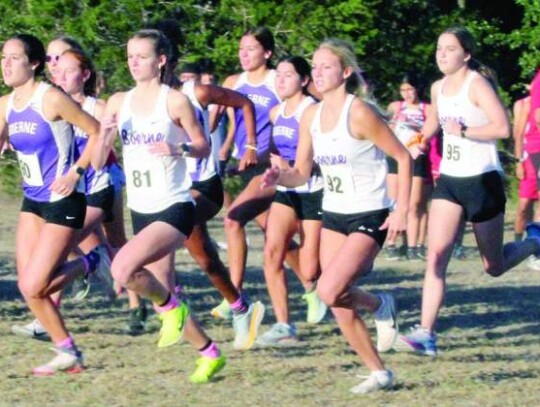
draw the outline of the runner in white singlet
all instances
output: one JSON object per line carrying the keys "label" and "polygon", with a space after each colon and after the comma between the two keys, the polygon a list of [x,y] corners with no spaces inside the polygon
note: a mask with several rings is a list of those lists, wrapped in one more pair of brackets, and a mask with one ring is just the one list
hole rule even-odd
{"label": "runner in white singlet", "polygon": [[114,277],[121,285],[152,301],[162,323],[158,347],[172,346],[183,338],[199,350],[200,355],[195,372],[190,377],[191,382],[202,383],[210,381],[225,365],[225,359],[215,343],[205,333],[190,313],[186,303],[177,297],[174,291],[174,252],[189,236],[193,227],[195,213],[193,199],[190,192],[191,180],[187,170],[186,157],[207,157],[210,148],[187,97],[163,83],[163,78],[172,78],[171,47],[169,40],[159,30],[140,30],[129,39],[127,46],[128,65],[136,86],[129,91],[114,94],[108,101],[102,125],[102,133],[92,161],[93,166],[98,169],[104,165],[116,135],[121,138],[126,176],[127,205],[131,210],[134,235],[115,256],[111,268]]}
{"label": "runner in white singlet", "polygon": [[498,277],[531,255],[540,253],[540,224],[530,224],[527,228],[528,238],[520,242],[514,242],[503,245],[505,196],[501,175],[502,171],[497,152],[497,140],[509,137],[510,125],[504,108],[496,92],[491,71],[474,59],[475,41],[469,31],[462,27],[453,27],[444,31],[438,38],[436,56],[437,65],[444,77],[433,84],[431,90],[432,109],[422,130],[424,138],[428,138],[442,128],[444,135],[443,155],[440,170],[440,177],[433,192],[428,225],[428,252],[422,299],[422,309],[420,325],[416,325],[408,335],[399,337],[398,347],[434,357],[437,353],[435,329],[439,311],[442,306],[446,289],[446,273],[452,250],[462,218],[471,222],[485,272],[493,277]]}
{"label": "runner in white singlet", "polygon": [[[366,393],[392,387],[394,383],[394,375],[384,365],[370,338],[369,333],[358,311],[361,307],[374,313],[378,335],[377,346],[380,352],[391,350],[397,335],[396,311],[393,297],[389,294],[374,295],[356,287],[357,278],[371,271],[375,257],[382,247],[387,234],[391,237],[405,230],[411,178],[411,162],[409,153],[370,105],[351,93],[360,85],[358,66],[352,46],[341,40],[331,39],[322,43],[314,53],[312,75],[315,86],[322,95],[321,103],[307,107],[300,123],[300,136],[295,165],[292,170],[273,167],[265,172],[263,185],[299,186],[309,179],[314,161],[319,165],[324,179],[323,210],[323,222],[320,244],[321,275],[316,286],[319,296],[331,309],[346,340],[370,372],[368,378],[350,390],[354,393]],[[385,154],[398,161],[398,190],[395,209],[390,213],[391,201],[387,195]]]}

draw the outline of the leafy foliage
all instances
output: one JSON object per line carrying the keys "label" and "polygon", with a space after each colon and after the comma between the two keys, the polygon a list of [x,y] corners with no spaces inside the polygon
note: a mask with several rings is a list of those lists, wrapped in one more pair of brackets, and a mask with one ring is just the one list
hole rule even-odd
{"label": "leafy foliage", "polygon": [[521,51],[518,63],[522,71],[521,77],[525,80],[530,81],[534,73],[538,68],[540,64],[540,3],[536,0],[516,0],[516,3],[523,8],[523,16],[521,24],[515,29],[511,33],[505,40],[512,49],[516,49]]}
{"label": "leafy foliage", "polygon": [[[183,1],[123,0],[112,2],[100,0],[28,0],[24,2],[6,0],[0,3],[0,12],[4,17],[0,32],[0,38],[7,38],[17,32],[31,32],[46,42],[60,34],[67,34],[79,39],[93,56],[97,66],[106,73],[109,92],[128,87],[130,78],[125,61],[125,44],[131,33],[160,19],[167,18],[177,19],[183,35],[179,40],[181,61],[192,61],[204,57],[215,61],[218,72],[222,77],[238,70],[237,53],[238,39],[249,26],[266,25],[276,36],[276,58],[288,54],[297,54],[309,57],[319,42],[328,37],[341,37],[353,43],[362,67],[376,86],[378,97],[386,102],[395,97],[395,85],[405,71],[415,71],[423,75],[429,83],[438,75],[433,59],[434,46],[438,34],[446,27],[457,24],[465,25],[476,35],[480,44],[480,58],[498,71],[503,85],[511,85],[515,80],[515,68],[507,74],[509,61],[503,56],[516,55],[523,78],[536,68],[540,59],[540,30],[539,26],[540,4],[535,0],[518,0],[505,2],[509,14],[522,17],[510,22],[491,16],[492,10],[480,2],[469,1],[469,7],[459,7],[458,2],[419,0],[322,0],[318,2],[300,0],[293,2],[278,0],[271,2],[263,0],[187,0]],[[506,32],[509,25],[512,31]]]}
{"label": "leafy foliage", "polygon": [[522,88],[520,84],[529,79],[540,63],[540,3],[536,0],[509,0],[495,4],[478,0],[461,1],[435,0],[321,0],[317,2],[305,0],[290,1],[242,0],[185,0],[181,1],[129,0],[106,1],[102,0],[5,0],[0,3],[0,14],[4,17],[0,26],[0,38],[6,39],[16,33],[25,32],[32,33],[47,42],[59,34],[66,34],[78,39],[93,57],[96,66],[103,71],[107,80],[106,94],[131,87],[131,78],[126,64],[125,43],[132,33],[163,18],[176,19],[182,35],[175,40],[179,44],[180,62],[194,61],[200,58],[209,58],[215,62],[217,74],[222,78],[239,70],[237,54],[238,40],[248,27],[263,25],[271,29],[276,38],[275,60],[287,54],[301,55],[309,58],[320,41],[328,37],[337,37],[349,40],[353,44],[361,66],[374,89],[375,96],[383,106],[397,97],[397,84],[405,72],[414,72],[424,78],[426,87],[440,75],[434,63],[434,49],[438,34],[451,25],[465,25],[475,34],[479,44],[479,59],[498,71],[503,99],[508,106]]}

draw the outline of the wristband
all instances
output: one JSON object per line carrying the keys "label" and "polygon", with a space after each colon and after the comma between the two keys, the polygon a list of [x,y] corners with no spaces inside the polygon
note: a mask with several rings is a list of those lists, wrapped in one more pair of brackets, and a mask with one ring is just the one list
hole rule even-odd
{"label": "wristband", "polygon": [[181,143],[178,145],[179,149],[179,155],[182,157],[189,157],[191,149],[190,150],[190,145],[187,143]]}
{"label": "wristband", "polygon": [[418,145],[419,149],[423,150],[422,143],[424,142],[424,138],[422,134],[421,133],[417,133],[406,143],[406,147],[408,148],[413,146],[414,145]]}
{"label": "wristband", "polygon": [[81,167],[76,164],[75,164],[73,165],[72,165],[71,169],[77,174],[81,177],[85,174],[85,169]]}
{"label": "wristband", "polygon": [[468,128],[469,127],[464,124],[462,124],[461,127],[460,134],[462,138],[466,138],[466,131]]}
{"label": "wristband", "polygon": [[251,150],[256,152],[257,150],[257,146],[253,144],[246,144],[245,147],[246,150]]}

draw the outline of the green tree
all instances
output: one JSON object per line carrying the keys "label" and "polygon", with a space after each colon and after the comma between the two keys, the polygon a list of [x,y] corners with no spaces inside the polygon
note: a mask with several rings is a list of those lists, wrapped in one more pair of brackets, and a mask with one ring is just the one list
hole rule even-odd
{"label": "green tree", "polygon": [[[540,67],[540,2],[537,0],[516,0],[516,3],[523,8],[523,17],[521,26],[512,31],[506,39],[510,47],[520,51],[520,56],[518,60],[519,67],[521,68],[521,78],[524,80],[530,80],[532,76]],[[504,41],[503,37],[501,40]]]}
{"label": "green tree", "polygon": [[[537,0],[506,0],[502,9],[497,3],[475,0],[464,2],[440,0],[323,0],[316,2],[304,0],[291,1],[241,0],[184,0],[180,1],[132,0],[118,0],[114,2],[102,0],[5,0],[0,3],[0,12],[3,18],[0,28],[0,38],[5,39],[16,33],[25,32],[32,33],[46,42],[60,34],[66,34],[78,39],[92,56],[97,67],[105,73],[108,93],[128,88],[132,84],[126,63],[125,44],[132,33],[163,18],[172,18],[178,21],[182,36],[179,42],[180,61],[193,61],[203,57],[212,59],[216,65],[218,74],[223,77],[239,70],[237,52],[239,39],[246,28],[260,25],[267,26],[276,36],[276,59],[289,53],[310,57],[318,44],[327,37],[338,37],[348,40],[353,44],[361,66],[375,89],[375,95],[382,105],[397,97],[397,83],[405,72],[413,71],[424,77],[427,85],[440,76],[433,58],[437,36],[447,27],[458,24],[468,27],[479,41],[479,55],[481,60],[498,72],[502,90],[512,90],[513,84],[530,76],[540,63],[540,30],[539,26],[540,4]],[[507,92],[502,93],[508,103],[512,98]]]}

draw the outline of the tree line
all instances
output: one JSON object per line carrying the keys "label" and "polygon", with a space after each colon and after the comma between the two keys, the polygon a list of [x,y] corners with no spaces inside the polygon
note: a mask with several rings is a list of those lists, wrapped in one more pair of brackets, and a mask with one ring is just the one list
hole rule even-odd
{"label": "tree line", "polygon": [[1,20],[0,39],[6,39],[16,33],[25,32],[32,33],[46,42],[60,34],[71,35],[82,43],[93,58],[96,66],[105,73],[108,93],[129,87],[131,83],[125,56],[125,43],[132,33],[161,19],[176,19],[180,28],[180,63],[208,57],[215,62],[217,73],[222,77],[238,70],[237,49],[239,37],[249,27],[264,25],[271,29],[276,37],[277,57],[292,53],[309,57],[319,42],[328,37],[339,37],[351,41],[355,47],[361,66],[370,82],[374,85],[376,98],[385,103],[396,97],[396,85],[404,72],[415,72],[426,80],[426,86],[439,76],[434,61],[435,44],[438,34],[451,25],[464,25],[473,32],[480,46],[478,52],[480,60],[498,73],[503,96],[507,103],[523,89],[519,86],[527,81],[540,63],[540,3],[536,0],[517,0],[493,2],[488,0],[451,1],[447,0],[303,0],[290,1],[242,0],[184,0],[180,1],[126,0],[106,1],[99,0],[3,0],[0,5]]}
{"label": "tree line", "polygon": [[[360,65],[373,89],[374,96],[382,106],[398,97],[398,84],[403,74],[411,72],[424,79],[426,89],[439,75],[434,59],[437,36],[445,29],[454,25],[464,25],[475,35],[478,45],[477,58],[497,72],[501,96],[507,106],[524,92],[524,84],[529,82],[540,63],[540,2],[536,0],[373,0],[274,0],[114,0],[3,0],[0,4],[0,41],[22,32],[34,34],[45,43],[59,35],[69,35],[80,41],[106,79],[105,96],[116,91],[129,88],[132,84],[126,61],[125,44],[131,34],[144,27],[153,26],[160,20],[171,19],[178,22],[177,40],[179,44],[180,64],[208,57],[215,63],[217,75],[221,78],[239,70],[237,52],[239,39],[247,28],[263,25],[272,30],[276,39],[276,60],[282,56],[294,54],[309,58],[322,39],[336,37],[348,40],[354,45]],[[1,183],[16,191],[15,177],[2,177]],[[0,171],[16,173],[15,166]],[[0,93],[5,94],[8,90],[1,86]]]}

